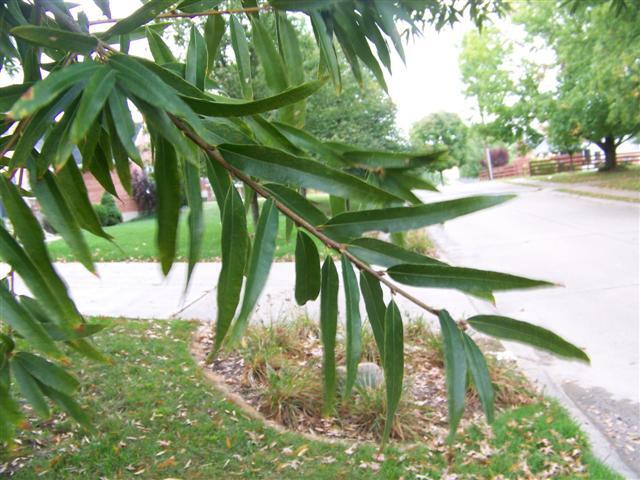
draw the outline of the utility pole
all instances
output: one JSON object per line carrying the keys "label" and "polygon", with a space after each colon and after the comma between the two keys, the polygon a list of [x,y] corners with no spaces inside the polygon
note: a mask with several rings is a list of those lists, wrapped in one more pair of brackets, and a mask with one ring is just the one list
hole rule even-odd
{"label": "utility pole", "polygon": [[490,150],[486,145],[485,147],[486,159],[488,167],[490,180],[493,180],[493,170],[491,157]]}

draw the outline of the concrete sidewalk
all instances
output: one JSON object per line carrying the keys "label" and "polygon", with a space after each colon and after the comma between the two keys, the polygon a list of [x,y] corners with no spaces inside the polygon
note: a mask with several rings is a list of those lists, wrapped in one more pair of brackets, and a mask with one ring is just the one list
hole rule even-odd
{"label": "concrete sidewalk", "polygon": [[509,181],[512,183],[519,184],[524,186],[541,187],[548,189],[554,189],[568,193],[585,194],[590,194],[596,196],[610,197],[612,199],[618,198],[622,201],[640,201],[640,192],[631,190],[614,189],[601,187],[587,183],[562,183],[539,180],[535,180],[528,178],[520,178]]}

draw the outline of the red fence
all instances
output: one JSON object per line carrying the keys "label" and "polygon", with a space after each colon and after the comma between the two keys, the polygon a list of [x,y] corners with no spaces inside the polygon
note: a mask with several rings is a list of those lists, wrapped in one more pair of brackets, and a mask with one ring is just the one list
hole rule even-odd
{"label": "red fence", "polygon": [[[517,159],[514,163],[501,167],[493,168],[493,178],[497,179],[501,178],[523,176],[548,175],[563,172],[582,170],[593,170],[600,167],[604,164],[604,156],[585,156],[583,153],[574,155],[558,155],[539,160],[533,160]],[[628,163],[640,163],[640,152],[634,152],[630,153],[622,153],[617,155],[617,161],[619,164]],[[489,179],[489,172],[485,170],[480,173],[479,178],[484,180]]]}

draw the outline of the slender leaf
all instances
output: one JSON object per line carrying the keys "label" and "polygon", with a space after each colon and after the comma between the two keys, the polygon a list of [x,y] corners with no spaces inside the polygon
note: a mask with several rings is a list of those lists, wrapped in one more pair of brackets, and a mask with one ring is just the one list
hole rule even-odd
{"label": "slender leaf", "polygon": [[402,394],[404,366],[404,347],[403,324],[400,312],[395,303],[391,301],[386,310],[384,323],[385,327],[384,334],[384,346],[385,355],[383,364],[384,368],[386,395],[386,416],[385,425],[382,437],[382,444],[384,445],[388,439],[391,431],[395,414]]}
{"label": "slender leaf", "polygon": [[146,27],[145,30],[147,41],[152,55],[155,61],[159,64],[164,64],[176,62],[176,59],[168,46],[163,40],[161,35],[151,28]]}
{"label": "slender leaf", "polygon": [[364,300],[368,318],[380,356],[381,360],[384,366],[385,350],[385,321],[386,309],[383,298],[383,293],[378,279],[372,274],[364,270],[360,271],[360,287]]}
{"label": "slender leaf", "polygon": [[441,310],[439,314],[439,318],[442,334],[446,380],[448,397],[448,413],[450,434],[449,435],[449,443],[453,442],[456,431],[463,414],[465,406],[465,400],[467,373],[467,364],[462,335],[456,324],[449,314],[446,310]]}
{"label": "slender leaf", "polygon": [[321,158],[323,162],[335,167],[344,167],[345,163],[341,156],[334,150],[323,142],[307,132],[303,130],[284,123],[276,122],[272,122],[287,138],[291,142],[298,147]]}
{"label": "slender leaf", "polygon": [[356,167],[368,169],[378,169],[382,168],[403,170],[408,169],[424,167],[440,159],[447,151],[443,149],[436,149],[432,151],[420,152],[398,152],[363,150],[348,150],[342,153],[343,158],[349,163]]}
{"label": "slender leaf", "polygon": [[[200,169],[191,162],[187,161],[182,162],[186,196],[189,209],[188,223],[189,233],[188,268],[187,286],[189,282],[194,268],[200,257],[201,253],[204,230],[204,222],[203,205],[200,181]],[[194,156],[198,157],[200,153],[198,149],[194,147]]]}
{"label": "slender leaf", "polygon": [[79,104],[70,132],[70,138],[71,142],[76,144],[85,137],[91,126],[102,109],[115,85],[116,79],[116,73],[106,67],[102,67],[94,73],[87,83]]}
{"label": "slender leaf", "polygon": [[[295,29],[284,13],[276,12],[276,25],[279,51],[284,63],[290,85],[299,85],[305,82],[304,68],[299,68],[304,62],[297,36]],[[306,102],[300,102],[290,109],[281,111],[281,119],[284,121],[300,127],[304,126]]]}
{"label": "slender leaf", "polygon": [[91,432],[95,431],[89,415],[75,402],[72,397],[65,393],[49,386],[43,382],[40,386],[44,394],[50,398],[64,411],[86,429]]}
{"label": "slender leaf", "polygon": [[11,369],[17,385],[21,393],[27,401],[41,417],[46,418],[50,417],[50,411],[45,398],[37,382],[29,372],[22,366],[20,362],[12,362]]}
{"label": "slender leaf", "polygon": [[349,398],[356,381],[359,361],[361,356],[362,347],[361,332],[362,327],[359,307],[360,299],[357,281],[352,265],[346,256],[342,255],[341,260],[341,265],[346,304],[345,308],[346,312],[346,376],[343,397],[345,399]]}
{"label": "slender leaf", "polygon": [[590,362],[588,355],[581,349],[565,340],[556,334],[544,328],[522,321],[502,316],[488,315],[478,315],[467,319],[468,323],[476,330],[485,334],[505,340],[513,341],[523,343],[544,350],[562,357]]}
{"label": "slender leaf", "polygon": [[12,119],[20,120],[36,112],[56,99],[59,94],[73,86],[75,84],[87,79],[99,68],[99,64],[92,61],[87,61],[66,67],[50,74],[43,80],[35,84],[28,90],[23,95],[13,106],[9,114]]}
{"label": "slender leaf", "polygon": [[278,183],[291,184],[300,187],[315,188],[337,196],[375,202],[397,201],[396,197],[368,184],[357,177],[326,166],[313,160],[301,157],[296,157],[275,149],[260,146],[224,144],[219,146],[220,151],[225,159],[234,166],[253,176]]}
{"label": "slender leaf", "polygon": [[126,98],[121,93],[118,88],[112,90],[108,99],[109,109],[113,118],[116,133],[121,143],[127,152],[128,156],[137,164],[142,165],[142,161],[139,152],[134,143],[134,139],[136,135],[135,127],[128,107]]}
{"label": "slender leaf", "polygon": [[337,55],[333,44],[332,33],[328,28],[322,16],[319,12],[313,11],[309,14],[315,38],[319,48],[322,62],[328,70],[333,83],[338,91],[341,89],[341,83],[340,70]]}
{"label": "slender leaf", "polygon": [[[289,84],[283,61],[274,44],[271,37],[262,23],[260,17],[251,17],[252,32],[253,40],[252,44],[262,65],[265,75],[266,82],[271,91],[276,93],[287,89]],[[300,68],[301,64],[295,67]]]}
{"label": "slender leaf", "polygon": [[321,275],[319,254],[316,245],[309,235],[299,229],[296,241],[295,254],[295,270],[296,274],[295,287],[295,297],[298,305],[304,305],[307,301],[316,299],[319,295],[321,284]]}
{"label": "slender leaf", "polygon": [[201,90],[204,90],[205,79],[207,74],[207,47],[204,39],[197,27],[193,25],[190,31],[190,39],[187,51],[185,78],[188,82],[194,85]]}
{"label": "slender leaf", "polygon": [[215,60],[219,54],[221,42],[225,32],[226,24],[222,15],[211,15],[207,17],[204,29],[204,35],[207,48],[207,75],[211,74]]}
{"label": "slender leaf", "polygon": [[360,259],[370,264],[385,267],[391,267],[402,264],[416,264],[439,265],[446,265],[438,260],[403,248],[391,243],[376,239],[367,237],[352,240],[348,246],[348,250]]}
{"label": "slender leaf", "polygon": [[241,197],[235,188],[231,186],[228,191],[223,210],[221,242],[222,256],[222,267],[218,281],[217,300],[218,311],[217,316],[214,352],[218,351],[226,335],[235,313],[240,297],[248,247],[248,239],[246,217]]}
{"label": "slender leaf", "polygon": [[[0,381],[0,441],[6,441],[13,437],[13,431],[16,425],[23,419],[18,405],[13,399],[10,394],[8,386],[3,384]],[[1,368],[0,373],[2,373]]]}
{"label": "slender leaf", "polygon": [[242,93],[245,99],[252,99],[253,97],[251,66],[248,42],[246,36],[244,29],[238,19],[232,15],[230,19],[230,28],[231,42],[236,60]]}
{"label": "slender leaf", "polygon": [[514,195],[498,195],[494,196],[480,196],[470,197],[409,207],[396,207],[373,210],[363,210],[343,213],[332,218],[323,228],[326,233],[342,238],[356,238],[369,231],[399,232],[444,222],[457,217],[497,205],[511,199]]}
{"label": "slender leaf", "polygon": [[272,200],[267,200],[262,207],[256,231],[253,248],[251,252],[247,277],[242,304],[229,338],[229,344],[234,345],[240,340],[245,331],[251,314],[267,280],[273,259],[276,245],[276,238],[278,230],[278,210]]}
{"label": "slender leaf", "polygon": [[223,214],[223,210],[228,191],[231,187],[231,179],[229,174],[226,169],[217,162],[206,156],[206,162],[207,176],[218,205],[221,221]]}
{"label": "slender leaf", "polygon": [[34,44],[67,52],[75,52],[87,54],[95,50],[98,44],[98,39],[90,35],[53,28],[30,25],[22,25],[12,29],[10,34]]}
{"label": "slender leaf", "polygon": [[553,286],[552,283],[496,272],[443,265],[420,265],[404,264],[394,266],[387,270],[388,274],[395,280],[406,285],[435,288],[449,288],[461,290],[481,298],[493,300],[492,292],[499,291]]}
{"label": "slender leaf", "polygon": [[22,367],[26,370],[41,383],[66,394],[71,395],[79,388],[79,382],[62,368],[41,357],[32,354],[27,352],[17,352],[13,358],[13,362],[19,362]]}
{"label": "slender leaf", "polygon": [[180,210],[180,185],[177,156],[175,150],[166,140],[158,138],[155,143],[155,162],[154,169],[156,184],[157,199],[156,212],[158,225],[157,238],[158,255],[164,275],[168,274],[175,259],[178,223]]}
{"label": "slender leaf", "polygon": [[314,226],[323,224],[328,220],[324,213],[299,193],[287,187],[277,184],[264,184],[264,188],[270,192],[277,200],[293,212]]}
{"label": "slender leaf", "polygon": [[268,112],[274,110],[290,105],[305,99],[316,92],[324,85],[325,81],[313,81],[283,91],[275,95],[250,102],[239,102],[235,101],[226,103],[221,101],[213,101],[213,99],[197,98],[185,96],[182,98],[196,113],[211,117],[222,117],[245,116]]}
{"label": "slender leaf", "polygon": [[329,416],[333,414],[335,409],[336,387],[336,360],[335,356],[338,308],[338,300],[339,280],[337,271],[331,256],[327,256],[322,267],[322,278],[320,300],[320,324],[321,338],[323,349],[323,390],[324,398],[322,411],[324,416]]}
{"label": "slender leaf", "polygon": [[467,362],[474,384],[479,396],[486,417],[488,422],[492,423],[494,419],[494,393],[491,378],[484,355],[474,341],[466,333],[462,332],[462,335]]}

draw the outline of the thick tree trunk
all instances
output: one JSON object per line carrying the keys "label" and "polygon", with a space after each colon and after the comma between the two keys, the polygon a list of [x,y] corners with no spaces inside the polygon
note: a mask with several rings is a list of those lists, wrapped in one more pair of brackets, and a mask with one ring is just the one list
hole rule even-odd
{"label": "thick tree trunk", "polygon": [[610,170],[615,169],[617,165],[617,161],[616,152],[617,146],[614,137],[607,136],[601,146],[602,149],[605,155],[605,163],[602,170]]}

